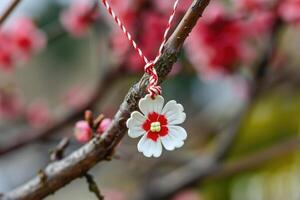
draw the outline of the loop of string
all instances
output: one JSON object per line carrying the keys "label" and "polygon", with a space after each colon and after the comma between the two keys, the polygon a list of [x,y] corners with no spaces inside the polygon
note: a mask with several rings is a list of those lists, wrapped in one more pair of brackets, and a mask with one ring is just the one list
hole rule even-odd
{"label": "loop of string", "polygon": [[177,9],[178,4],[179,0],[175,0],[172,13],[170,15],[166,29],[164,33],[163,40],[160,46],[158,54],[155,59],[154,61],[149,61],[137,44],[133,39],[131,35],[127,30],[124,25],[119,18],[114,12],[111,7],[107,1],[108,0],[102,0],[102,2],[109,13],[113,18],[114,20],[121,29],[123,33],[124,33],[131,44],[138,54],[144,61],[145,62],[144,71],[150,76],[149,80],[149,84],[147,88],[148,93],[150,94],[153,99],[156,95],[160,95],[161,93],[161,88],[158,84],[158,76],[155,67],[154,67],[158,59],[161,55],[163,51],[164,44],[166,43],[168,34]]}

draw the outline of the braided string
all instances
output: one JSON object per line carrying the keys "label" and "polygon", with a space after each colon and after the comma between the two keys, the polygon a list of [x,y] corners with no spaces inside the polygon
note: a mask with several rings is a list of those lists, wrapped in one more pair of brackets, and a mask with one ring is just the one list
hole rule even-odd
{"label": "braided string", "polygon": [[172,22],[175,16],[179,1],[180,0],[176,0],[174,3],[172,12],[169,18],[168,23],[166,29],[164,33],[164,37],[160,47],[159,50],[159,54],[158,52],[157,58],[161,56],[163,49],[165,42],[166,44],[168,34],[170,29],[171,29]]}
{"label": "braided string", "polygon": [[160,86],[158,84],[158,77],[155,67],[154,69],[155,64],[162,53],[165,42],[166,44],[168,34],[172,24],[177,8],[179,0],[175,0],[174,7],[173,5],[173,10],[169,18],[167,26],[165,31],[164,34],[163,40],[160,46],[158,54],[154,61],[149,61],[137,44],[133,39],[131,35],[127,30],[124,25],[119,18],[112,9],[107,0],[102,0],[102,2],[105,7],[110,15],[112,16],[114,20],[121,29],[126,36],[129,41],[140,57],[144,60],[145,64],[144,69],[146,73],[150,76],[149,80],[149,84],[147,88],[148,93],[150,94],[153,99],[156,95],[160,95],[162,90]]}

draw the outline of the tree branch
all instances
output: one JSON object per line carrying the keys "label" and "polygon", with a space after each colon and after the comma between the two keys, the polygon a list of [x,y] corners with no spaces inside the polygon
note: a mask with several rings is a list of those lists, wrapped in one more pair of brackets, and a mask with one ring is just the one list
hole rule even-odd
{"label": "tree branch", "polygon": [[12,0],[11,4],[10,4],[3,14],[4,15],[0,16],[0,25],[2,25],[9,16],[14,10],[21,1],[22,0]]}
{"label": "tree branch", "polygon": [[[45,197],[66,185],[75,179],[84,175],[91,168],[99,162],[105,160],[110,157],[115,148],[127,131],[126,125],[126,121],[129,117],[131,112],[137,110],[139,100],[145,95],[145,91],[149,81],[149,76],[145,74],[140,80],[140,81],[131,88],[126,96],[114,118],[110,126],[100,138],[95,138],[81,148],[62,160],[49,165],[43,171],[46,178],[42,179],[38,176],[18,188],[3,195],[2,199],[7,200],[12,199],[16,200],[23,199],[37,200]],[[178,55],[180,49],[175,47],[180,47],[199,18],[204,10],[205,6],[208,4],[209,0],[194,0],[193,4],[189,9],[184,18],[166,44],[165,44],[163,53],[159,58],[155,66],[159,76],[160,83],[165,79],[167,74],[171,71],[172,65],[176,62]],[[178,36],[182,39],[177,40]]]}
{"label": "tree branch", "polygon": [[260,166],[261,166],[267,162],[272,160],[276,158],[279,158],[299,149],[300,147],[300,139],[298,138],[292,138],[271,146],[247,156],[246,157],[232,163],[220,165],[215,173],[208,177],[204,179],[207,180],[212,180],[217,179],[224,178],[249,170],[254,169]]}

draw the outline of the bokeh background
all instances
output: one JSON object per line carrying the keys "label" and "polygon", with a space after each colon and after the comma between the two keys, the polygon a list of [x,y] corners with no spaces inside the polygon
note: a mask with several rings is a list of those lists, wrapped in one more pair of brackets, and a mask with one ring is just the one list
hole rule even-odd
{"label": "bokeh background", "polygon": [[[300,41],[300,2],[296,0],[213,0],[186,42],[183,50],[168,79],[162,84],[164,99],[175,99],[184,105],[188,117],[184,125],[188,133],[188,138],[183,148],[170,152],[166,152],[158,159],[148,159],[136,151],[137,141],[125,136],[117,150],[116,156],[112,161],[100,163],[91,172],[104,195],[109,200],[131,199],[145,187],[149,181],[167,174],[202,156],[210,153],[217,147],[220,134],[229,127],[237,127],[237,134],[219,171],[196,184],[177,193],[171,198],[177,200],[300,200],[300,159],[299,155],[300,113],[300,95],[299,91],[300,79],[299,59]],[[42,1],[22,0],[10,17],[1,25],[0,36],[0,152],[15,143],[44,131],[87,105],[96,114],[104,114],[106,118],[112,118],[131,85],[137,81],[143,72],[143,64],[101,4],[97,6],[93,0],[46,0]],[[83,119],[83,112],[60,128],[23,146],[0,154],[0,192],[4,193],[26,182],[48,164],[50,160],[49,153],[63,137],[69,137],[71,141],[66,154],[78,149],[84,143],[74,136],[75,122]],[[173,1],[153,0],[110,0],[113,6],[148,57],[152,58],[156,55]],[[90,191],[84,178],[80,178],[45,199],[97,199]],[[174,26],[178,22],[192,1],[181,0]],[[0,13],[4,12],[12,0],[0,0]],[[257,78],[256,72],[260,68],[266,69],[266,73]],[[253,96],[253,87],[258,92]],[[272,55],[265,53],[274,50]]]}

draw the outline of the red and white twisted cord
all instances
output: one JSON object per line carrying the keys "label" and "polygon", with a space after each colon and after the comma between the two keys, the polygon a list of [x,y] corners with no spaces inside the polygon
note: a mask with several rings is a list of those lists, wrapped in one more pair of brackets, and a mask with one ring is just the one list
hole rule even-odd
{"label": "red and white twisted cord", "polygon": [[102,0],[102,2],[109,13],[113,18],[114,20],[121,29],[128,39],[129,41],[132,45],[139,55],[144,61],[147,64],[149,62],[145,55],[144,55],[142,51],[138,46],[134,40],[133,40],[131,35],[127,30],[119,18],[112,9],[106,0]]}
{"label": "red and white twisted cord", "polygon": [[140,57],[144,60],[145,64],[145,65],[144,69],[146,73],[150,75],[149,82],[147,89],[148,92],[151,96],[153,98],[157,95],[161,95],[161,88],[158,84],[158,77],[155,67],[154,69],[155,64],[159,57],[162,53],[164,45],[167,39],[168,33],[171,27],[171,25],[175,15],[179,0],[176,0],[173,7],[173,10],[168,22],[167,27],[164,33],[164,37],[159,49],[159,52],[155,60],[156,61],[149,61],[137,44],[133,39],[131,35],[127,30],[119,18],[114,12],[111,7],[108,3],[107,0],[102,0],[102,2],[109,13],[113,18],[114,20],[121,29]]}
{"label": "red and white twisted cord", "polygon": [[174,3],[172,12],[169,18],[166,30],[165,29],[163,40],[160,46],[158,56],[157,54],[157,58],[161,56],[163,49],[165,42],[166,44],[168,34],[170,29],[171,29],[172,22],[175,16],[179,1],[180,0],[176,0]]}

